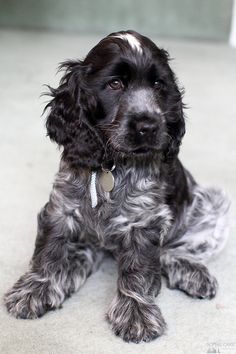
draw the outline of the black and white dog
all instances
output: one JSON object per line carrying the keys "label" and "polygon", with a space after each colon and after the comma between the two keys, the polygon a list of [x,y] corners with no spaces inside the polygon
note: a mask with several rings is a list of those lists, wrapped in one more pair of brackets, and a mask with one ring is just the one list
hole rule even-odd
{"label": "black and white dog", "polygon": [[65,299],[80,288],[90,274],[97,269],[104,253],[108,251],[115,257],[118,267],[117,292],[107,314],[107,318],[115,334],[127,341],[149,341],[163,334],[166,326],[160,310],[154,300],[160,290],[162,273],[166,278],[168,287],[180,289],[192,297],[211,299],[216,295],[217,281],[209,272],[204,263],[223,249],[228,233],[227,219],[229,202],[221,190],[200,187],[176,157],[185,131],[182,98],[175,76],[168,63],[168,53],[158,47],[149,39],[133,31],[123,31],[111,34],[102,40],[89,52],[84,61],[67,61],[60,67],[66,70],[58,88],[49,88],[52,99],[46,107],[49,111],[46,124],[49,137],[63,148],[60,166],[49,200],[38,216],[38,232],[35,249],[29,269],[5,295],[5,303],[9,312],[17,318],[33,319],[41,316],[49,310],[59,308]]}

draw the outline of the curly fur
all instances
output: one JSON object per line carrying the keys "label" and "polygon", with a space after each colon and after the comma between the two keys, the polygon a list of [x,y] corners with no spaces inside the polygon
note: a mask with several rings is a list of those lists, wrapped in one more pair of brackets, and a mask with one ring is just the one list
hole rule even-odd
{"label": "curly fur", "polygon": [[[98,268],[105,250],[111,252],[117,261],[118,271],[117,292],[106,315],[112,330],[126,341],[149,341],[163,334],[166,324],[155,301],[161,287],[161,274],[165,275],[168,287],[180,289],[192,297],[209,298],[216,296],[217,282],[204,265],[209,259],[222,250],[228,235],[227,219],[229,202],[221,190],[200,187],[178,159],[179,148],[185,131],[182,97],[176,78],[169,65],[167,52],[159,48],[149,39],[133,31],[110,34],[91,50],[83,61],[67,61],[60,66],[65,72],[57,89],[50,88],[51,100],[45,109],[50,110],[45,123],[49,137],[63,148],[61,162],[49,200],[38,216],[38,231],[35,248],[29,269],[5,295],[5,303],[9,312],[18,318],[38,318],[51,309],[60,308],[65,299],[80,288],[90,274]],[[116,184],[110,193],[104,191],[99,181],[103,166],[110,166],[116,165],[113,173]],[[90,186],[92,172],[96,174],[97,205],[93,208],[91,203]]]}

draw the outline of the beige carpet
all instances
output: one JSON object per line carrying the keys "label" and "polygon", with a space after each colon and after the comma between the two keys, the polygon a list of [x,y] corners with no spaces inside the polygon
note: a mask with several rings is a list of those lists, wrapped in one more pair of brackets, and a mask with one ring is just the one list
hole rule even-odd
{"label": "beige carpet", "polygon": [[[0,35],[0,152],[1,160],[0,191],[0,297],[27,268],[33,249],[36,231],[36,215],[42,205],[46,202],[58,164],[59,152],[45,137],[44,120],[40,117],[46,98],[39,98],[44,83],[56,84],[60,76],[55,77],[57,63],[68,58],[83,57],[99,38],[74,35],[60,35],[44,33],[32,33],[1,30]],[[161,295],[156,299],[169,326],[166,335],[148,344],[128,344],[113,335],[103,317],[114,294],[116,283],[116,268],[112,260],[105,261],[98,272],[91,277],[81,291],[65,302],[63,309],[48,314],[44,317],[36,321],[16,320],[8,315],[1,300],[0,307],[0,354],[100,354],[104,353],[195,354],[213,353],[214,347],[220,353],[236,354],[236,249],[235,226],[233,222],[229,243],[220,257],[210,264],[210,268],[219,280],[220,288],[217,296],[213,301],[193,300],[180,292],[167,290],[164,280]],[[190,108],[187,112],[187,134],[184,140],[181,156],[184,163],[201,183],[219,185],[226,189],[235,203],[236,195],[236,51],[222,44],[179,42],[155,40],[167,49],[175,59],[172,64],[186,90],[185,101]],[[236,210],[232,207],[234,220]]]}

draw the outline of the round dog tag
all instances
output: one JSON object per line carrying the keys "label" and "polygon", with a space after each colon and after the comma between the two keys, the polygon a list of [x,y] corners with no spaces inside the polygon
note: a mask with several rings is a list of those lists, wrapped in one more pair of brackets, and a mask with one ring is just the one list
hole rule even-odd
{"label": "round dog tag", "polygon": [[103,170],[100,176],[99,181],[104,191],[109,192],[113,190],[114,186],[114,177],[111,171],[107,171]]}

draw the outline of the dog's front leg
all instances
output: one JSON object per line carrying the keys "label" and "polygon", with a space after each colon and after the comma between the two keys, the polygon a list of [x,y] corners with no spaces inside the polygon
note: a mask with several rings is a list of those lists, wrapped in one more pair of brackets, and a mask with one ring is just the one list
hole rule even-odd
{"label": "dog's front leg", "polygon": [[81,222],[75,210],[68,213],[64,212],[55,201],[51,200],[42,210],[38,218],[38,235],[36,241],[36,245],[30,268],[14,285],[7,293],[4,298],[6,307],[11,314],[18,318],[22,318],[33,319],[41,316],[49,310],[60,308],[64,300],[74,292],[78,290],[95,268],[96,269],[102,254],[99,247],[96,243],[96,239],[88,234],[83,232]]}
{"label": "dog's front leg", "polygon": [[138,342],[142,341],[149,341],[163,334],[165,327],[165,322],[159,309],[154,301],[154,297],[160,289],[161,283],[159,256],[159,246],[152,239],[146,231],[140,230],[133,230],[130,234],[125,237],[118,255],[118,286],[117,293],[113,301],[107,314],[108,321],[112,324],[112,328],[116,335],[120,336],[126,341]]}

